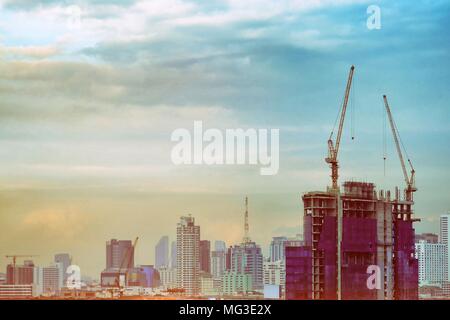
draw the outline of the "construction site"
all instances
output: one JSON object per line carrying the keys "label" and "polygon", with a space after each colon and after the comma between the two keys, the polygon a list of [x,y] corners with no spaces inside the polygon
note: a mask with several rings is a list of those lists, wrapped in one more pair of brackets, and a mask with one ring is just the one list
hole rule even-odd
{"label": "construction site", "polygon": [[[382,96],[405,181],[405,187],[403,191],[398,188],[393,192],[381,190],[377,191],[374,183],[347,181],[340,186],[338,182],[338,155],[354,70],[352,65],[349,73],[343,101],[340,109],[339,127],[335,138],[333,129],[328,140],[328,156],[324,159],[331,169],[331,185],[324,191],[307,192],[302,197],[304,212],[303,217],[304,245],[286,247],[286,299],[369,300],[418,300],[418,262],[414,255],[414,240],[415,232],[413,223],[420,220],[414,218],[413,206],[414,202],[413,195],[416,190],[415,183],[415,171],[409,158],[406,159],[410,169],[409,174],[404,159],[405,152],[386,96]],[[371,270],[374,270],[375,284],[370,283]]]}

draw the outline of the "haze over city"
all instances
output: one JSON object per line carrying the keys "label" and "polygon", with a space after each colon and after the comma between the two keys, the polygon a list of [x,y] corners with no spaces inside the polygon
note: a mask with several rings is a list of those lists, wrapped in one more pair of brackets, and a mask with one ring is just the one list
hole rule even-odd
{"label": "haze over city", "polygon": [[[140,239],[135,258],[137,263],[150,264],[154,262],[154,246],[162,235],[169,235],[174,240],[176,224],[183,215],[192,214],[201,228],[201,238],[235,244],[243,238],[243,197],[248,194],[250,201],[250,237],[267,251],[272,236],[303,234],[303,207],[301,196],[305,191],[324,190],[330,183],[330,171],[324,159],[327,153],[327,141],[342,99],[348,69],[353,63],[356,67],[353,90],[340,153],[340,182],[351,180],[374,182],[378,190],[404,186],[403,177],[390,132],[386,134],[388,154],[385,171],[383,160],[383,94],[387,94],[403,141],[415,166],[417,183],[414,212],[422,221],[415,224],[416,232],[438,232],[439,216],[450,210],[450,202],[446,185],[450,178],[447,166],[450,159],[448,119],[449,115],[449,1],[335,1],[215,1],[73,1],[79,10],[79,22],[71,23],[75,8],[53,1],[0,1],[0,223],[0,271],[8,264],[3,254],[36,254],[35,262],[45,264],[58,252],[69,252],[84,274],[97,278],[105,265],[105,241],[112,239]],[[258,166],[175,166],[171,161],[171,133],[178,128],[192,128],[194,120],[202,120],[205,126],[213,128],[280,128],[280,167],[277,176],[260,176]],[[373,2],[382,7],[382,28],[368,31],[366,7]]]}

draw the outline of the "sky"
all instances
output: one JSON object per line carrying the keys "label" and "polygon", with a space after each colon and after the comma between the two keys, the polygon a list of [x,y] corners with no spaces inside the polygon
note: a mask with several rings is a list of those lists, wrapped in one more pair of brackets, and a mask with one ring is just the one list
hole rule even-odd
{"label": "sky", "polygon": [[[163,234],[174,240],[176,224],[182,215],[192,214],[201,227],[201,239],[226,241],[228,245],[238,243],[243,236],[244,196],[249,195],[250,237],[263,246],[265,252],[272,236],[302,234],[302,193],[314,190],[325,190],[330,183],[330,170],[324,160],[327,152],[327,141],[341,103],[350,66],[355,64],[355,73],[339,157],[341,180],[373,181],[380,190],[405,185],[389,127],[385,133],[382,95],[387,94],[398,129],[416,171],[415,214],[423,220],[415,225],[417,232],[438,232],[439,215],[450,211],[450,199],[448,190],[450,150],[449,146],[450,56],[450,5],[448,1],[270,0],[132,0],[128,1],[86,0],[62,1],[0,0],[0,273],[7,264],[6,254],[36,254],[34,260],[42,266],[50,263],[54,253],[69,252],[84,274],[97,278],[105,263],[105,242],[111,238],[128,239],[140,237],[136,252],[137,264],[154,263],[154,246]],[[207,128],[280,128],[280,170],[275,176],[259,176],[259,166],[176,166],[171,161],[171,133],[178,128],[192,129],[194,120],[201,120]],[[381,29],[367,29],[367,7],[375,4],[381,9]],[[383,159],[383,141],[387,142],[385,166]]]}

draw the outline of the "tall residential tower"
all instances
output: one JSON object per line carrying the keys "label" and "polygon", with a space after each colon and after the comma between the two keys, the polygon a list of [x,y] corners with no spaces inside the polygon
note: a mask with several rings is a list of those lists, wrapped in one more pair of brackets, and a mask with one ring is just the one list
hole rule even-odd
{"label": "tall residential tower", "polygon": [[195,225],[195,219],[190,216],[181,217],[181,219],[177,226],[177,287],[185,290],[185,294],[191,296],[198,295],[200,291],[200,280],[199,276],[200,272],[200,226]]}

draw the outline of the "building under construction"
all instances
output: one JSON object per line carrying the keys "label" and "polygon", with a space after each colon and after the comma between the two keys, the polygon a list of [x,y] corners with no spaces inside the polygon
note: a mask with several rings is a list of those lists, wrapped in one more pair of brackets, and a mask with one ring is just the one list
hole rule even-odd
{"label": "building under construction", "polygon": [[325,160],[331,167],[332,186],[324,192],[308,192],[302,196],[304,208],[304,245],[299,247],[286,247],[286,299],[418,299],[418,263],[414,255],[414,234],[413,222],[417,220],[413,218],[413,193],[417,190],[414,185],[414,170],[410,161],[411,173],[409,177],[406,170],[399,142],[398,132],[394,122],[385,95],[384,100],[406,182],[406,187],[403,193],[397,187],[393,195],[388,191],[377,191],[373,183],[347,181],[341,190],[338,185],[338,163],[337,158],[346,108],[354,70],[353,66],[351,67],[342,108],[338,134],[334,143],[332,139],[333,132],[328,140],[329,154]]}

